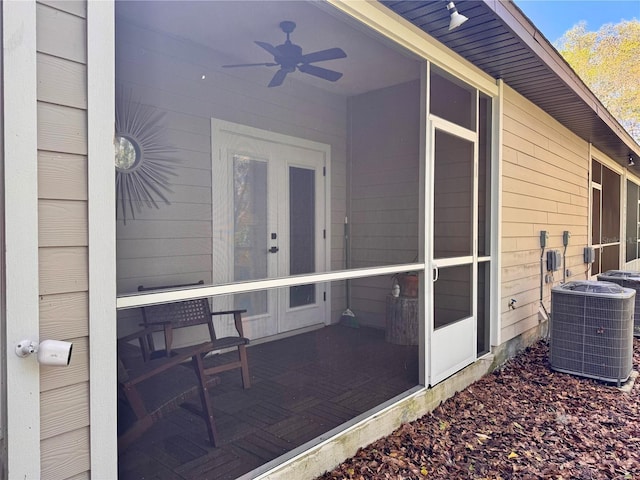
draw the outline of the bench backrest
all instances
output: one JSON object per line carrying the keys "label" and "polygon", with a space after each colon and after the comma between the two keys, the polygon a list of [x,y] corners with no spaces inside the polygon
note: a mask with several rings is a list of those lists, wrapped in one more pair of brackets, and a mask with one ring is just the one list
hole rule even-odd
{"label": "bench backrest", "polygon": [[[180,301],[164,304],[146,306],[142,308],[143,317],[145,325],[160,324],[170,322],[173,328],[179,328],[200,325],[207,325],[209,329],[212,341],[216,339],[209,303],[205,297],[200,299]],[[138,291],[152,291],[202,285],[205,283],[201,281],[195,284],[185,284],[169,286],[155,287],[147,287],[139,286]]]}

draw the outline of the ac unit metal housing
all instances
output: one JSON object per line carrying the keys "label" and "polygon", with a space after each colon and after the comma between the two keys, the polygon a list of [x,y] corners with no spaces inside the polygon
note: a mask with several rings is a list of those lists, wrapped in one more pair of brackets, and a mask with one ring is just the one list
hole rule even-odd
{"label": "ac unit metal housing", "polygon": [[623,287],[636,290],[633,334],[636,337],[640,337],[640,272],[636,271],[609,270],[597,276],[598,281],[606,281],[615,283]]}
{"label": "ac unit metal housing", "polygon": [[619,384],[627,380],[632,370],[633,352],[633,327],[635,290],[622,287],[614,283],[593,281],[572,281],[552,288],[551,322],[550,327],[550,360],[551,368],[557,371]]}

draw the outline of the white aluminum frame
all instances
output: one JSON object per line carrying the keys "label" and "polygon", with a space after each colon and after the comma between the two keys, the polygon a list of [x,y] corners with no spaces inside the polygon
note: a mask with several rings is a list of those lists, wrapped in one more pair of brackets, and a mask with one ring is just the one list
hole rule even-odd
{"label": "white aluminum frame", "polygon": [[[455,266],[472,265],[471,306],[471,316],[435,330],[434,309],[430,308],[426,313],[425,321],[428,326],[431,340],[429,351],[429,385],[433,386],[477,359],[476,347],[477,331],[476,324],[477,320],[477,270],[478,202],[478,126],[476,121],[476,131],[473,131],[431,114],[429,118],[430,150],[429,148],[430,192],[427,209],[429,222],[428,228],[430,243],[428,252],[429,256],[427,262],[428,270],[432,275],[430,283],[435,283],[433,274],[438,268]],[[433,222],[435,215],[435,199],[433,195],[435,176],[435,131],[440,131],[472,143],[473,147],[473,154],[472,231],[472,255],[449,258],[436,259],[433,249],[433,240],[435,232]],[[458,333],[457,338],[460,339],[463,334],[472,334],[471,352],[464,359],[442,371],[435,371],[435,356],[451,350],[436,344],[435,338],[446,334],[445,330]],[[432,285],[429,303],[433,306],[434,296],[434,288]],[[478,115],[478,94],[476,89],[476,120]],[[471,328],[471,333],[465,330]]]}

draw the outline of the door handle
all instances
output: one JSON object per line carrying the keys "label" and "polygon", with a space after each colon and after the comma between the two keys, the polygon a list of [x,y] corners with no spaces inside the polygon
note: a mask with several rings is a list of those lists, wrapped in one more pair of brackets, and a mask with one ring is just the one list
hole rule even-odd
{"label": "door handle", "polygon": [[272,246],[268,251],[270,252],[268,253],[277,253],[279,250],[280,249],[276,246]]}
{"label": "door handle", "polygon": [[439,269],[437,265],[433,264],[433,282],[435,282],[438,280],[439,276]]}

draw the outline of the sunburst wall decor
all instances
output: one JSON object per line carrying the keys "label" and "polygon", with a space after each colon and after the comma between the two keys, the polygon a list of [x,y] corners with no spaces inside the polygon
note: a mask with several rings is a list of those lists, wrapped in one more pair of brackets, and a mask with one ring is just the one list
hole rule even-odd
{"label": "sunburst wall decor", "polygon": [[116,176],[116,216],[126,222],[128,214],[134,220],[136,212],[140,212],[143,206],[159,208],[159,201],[170,205],[165,193],[172,193],[168,177],[175,175],[174,171],[176,159],[171,156],[176,150],[169,145],[166,140],[165,113],[153,107],[132,101],[132,93],[120,87],[116,95],[115,136],[114,141]]}

